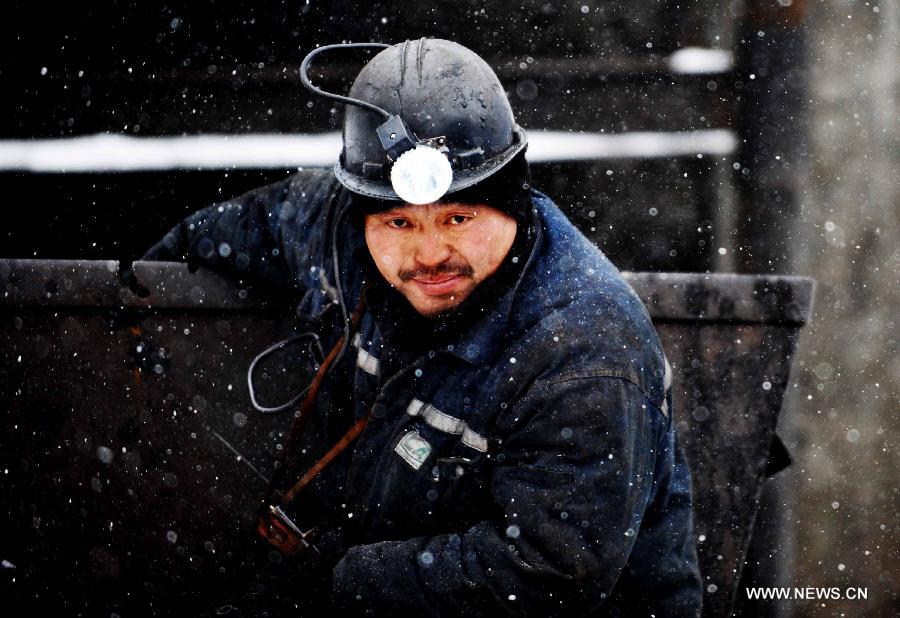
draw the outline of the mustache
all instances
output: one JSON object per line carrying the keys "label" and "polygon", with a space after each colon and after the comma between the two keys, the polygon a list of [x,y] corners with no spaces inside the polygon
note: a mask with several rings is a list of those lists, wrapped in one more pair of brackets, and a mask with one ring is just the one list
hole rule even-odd
{"label": "mustache", "polygon": [[405,282],[414,279],[431,279],[443,275],[456,275],[466,277],[472,277],[474,274],[474,270],[470,265],[456,262],[446,262],[433,267],[421,267],[413,269],[401,270],[398,273],[398,277]]}

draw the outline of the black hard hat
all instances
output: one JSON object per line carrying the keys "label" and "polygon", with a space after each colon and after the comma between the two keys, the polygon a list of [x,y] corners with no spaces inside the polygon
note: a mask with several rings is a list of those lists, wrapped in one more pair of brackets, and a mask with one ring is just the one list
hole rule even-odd
{"label": "black hard hat", "polygon": [[[448,158],[453,173],[446,194],[470,187],[493,175],[525,148],[527,143],[524,132],[515,122],[510,104],[501,83],[486,62],[469,49],[448,40],[422,38],[388,47],[374,57],[359,73],[349,93],[350,98],[371,104],[368,109],[358,106],[348,106],[343,131],[343,150],[334,170],[338,180],[352,192],[376,199],[401,200],[391,183],[391,168],[406,151],[423,146],[431,147]],[[382,115],[372,111],[373,106],[383,110]]]}

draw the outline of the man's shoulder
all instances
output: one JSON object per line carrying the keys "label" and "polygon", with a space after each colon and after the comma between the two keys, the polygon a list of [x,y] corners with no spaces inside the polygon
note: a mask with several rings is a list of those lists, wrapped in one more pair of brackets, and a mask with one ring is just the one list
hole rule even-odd
{"label": "man's shoulder", "polygon": [[636,384],[655,401],[661,399],[665,360],[657,334],[643,303],[606,256],[571,223],[549,198],[539,195],[535,202],[543,227],[542,242],[522,286],[516,312],[522,330],[520,340],[532,350],[541,350],[544,366],[542,373],[547,379],[557,379],[566,375],[592,375],[624,378]]}
{"label": "man's shoulder", "polygon": [[210,219],[215,220],[217,225],[228,225],[234,217],[247,216],[241,214],[256,211],[265,213],[264,218],[273,230],[282,225],[291,225],[296,215],[305,213],[310,216],[303,223],[307,225],[318,217],[320,207],[329,202],[328,196],[335,194],[337,181],[331,169],[300,169],[289,175],[267,184],[257,186],[231,198],[215,203],[192,214],[186,221],[194,224]]}
{"label": "man's shoulder", "polygon": [[594,330],[610,323],[617,325],[618,330],[651,328],[649,315],[640,299],[602,251],[579,231],[549,198],[538,193],[535,203],[542,225],[542,241],[522,285],[520,306],[530,308],[542,321],[552,315],[552,320],[562,320],[571,324],[570,328]]}
{"label": "man's shoulder", "polygon": [[276,192],[281,192],[281,199],[288,199],[294,201],[301,201],[324,200],[337,189],[338,182],[331,168],[303,168],[269,186]]}

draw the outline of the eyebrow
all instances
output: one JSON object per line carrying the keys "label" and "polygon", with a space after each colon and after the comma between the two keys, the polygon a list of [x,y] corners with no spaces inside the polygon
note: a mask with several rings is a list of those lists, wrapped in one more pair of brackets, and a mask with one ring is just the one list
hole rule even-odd
{"label": "eyebrow", "polygon": [[450,211],[466,210],[476,212],[482,207],[479,205],[464,203],[450,203],[440,205],[438,212],[443,213]]}
{"label": "eyebrow", "polygon": [[[435,213],[441,213],[447,211],[458,210],[462,209],[476,211],[480,209],[481,205],[462,203],[443,203],[434,208]],[[405,216],[409,216],[407,210],[408,206],[401,206],[380,211],[374,214],[380,217]]]}

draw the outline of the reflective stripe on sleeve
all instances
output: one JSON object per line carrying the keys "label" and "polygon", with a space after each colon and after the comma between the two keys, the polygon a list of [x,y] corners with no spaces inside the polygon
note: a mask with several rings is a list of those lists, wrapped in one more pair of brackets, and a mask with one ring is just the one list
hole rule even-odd
{"label": "reflective stripe on sleeve", "polygon": [[352,340],[352,345],[358,349],[357,360],[357,366],[371,375],[378,376],[380,372],[380,363],[378,359],[362,348],[361,343],[361,337],[359,333],[357,333]]}
{"label": "reflective stripe on sleeve", "polygon": [[664,416],[668,419],[669,417],[668,401],[672,387],[673,381],[673,373],[668,360],[664,357],[665,368],[664,377],[664,390],[662,403],[660,408]]}

